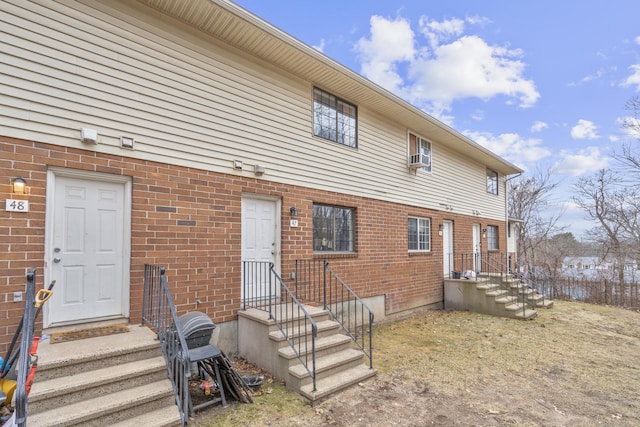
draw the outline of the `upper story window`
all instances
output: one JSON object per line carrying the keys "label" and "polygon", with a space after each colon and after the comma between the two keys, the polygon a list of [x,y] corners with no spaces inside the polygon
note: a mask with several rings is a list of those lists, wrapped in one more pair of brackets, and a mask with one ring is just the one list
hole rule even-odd
{"label": "upper story window", "polygon": [[338,98],[333,95],[318,88],[314,88],[314,135],[331,140],[350,147],[357,148],[357,108],[356,106]]}
{"label": "upper story window", "polygon": [[313,250],[324,252],[355,252],[355,209],[328,205],[313,204]]}
{"label": "upper story window", "polygon": [[487,229],[487,244],[488,250],[498,250],[499,248],[498,227],[496,226],[488,226]]}
{"label": "upper story window", "polygon": [[409,160],[410,166],[416,167],[423,171],[431,172],[432,168],[432,151],[431,142],[419,136],[409,133]]}
{"label": "upper story window", "polygon": [[492,170],[488,169],[486,171],[486,176],[487,192],[493,194],[498,195],[498,173]]}
{"label": "upper story window", "polygon": [[422,218],[408,217],[408,251],[430,251],[430,219],[426,218]]}

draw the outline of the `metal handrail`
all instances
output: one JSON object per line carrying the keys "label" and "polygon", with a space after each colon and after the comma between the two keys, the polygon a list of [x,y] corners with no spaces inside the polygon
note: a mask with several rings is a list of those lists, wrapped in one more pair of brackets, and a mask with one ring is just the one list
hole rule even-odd
{"label": "metal handrail", "polygon": [[188,420],[187,413],[194,415],[190,397],[188,380],[191,375],[189,352],[185,337],[179,322],[174,302],[170,293],[164,267],[156,265],[144,264],[144,289],[143,302],[142,325],[147,324],[155,331],[160,342],[172,385],[183,426],[187,426]]}
{"label": "metal handrail", "polygon": [[[472,253],[461,253],[451,254],[454,271],[462,273],[470,270],[474,271],[476,276],[483,275],[494,279],[499,279],[499,286],[501,290],[506,291],[508,296],[516,296],[516,301],[522,305],[522,312],[525,316],[527,307],[535,309],[535,301],[533,298],[529,299],[528,294],[529,290],[535,294],[537,286],[534,282],[523,277],[519,274],[511,269],[508,254],[496,252],[476,252]],[[518,286],[514,289],[512,285],[512,279],[518,280]]]}
{"label": "metal handrail", "polygon": [[35,316],[35,294],[36,272],[34,268],[27,272],[27,280],[25,296],[25,309],[23,314],[22,333],[20,344],[20,352],[17,373],[17,383],[15,391],[15,424],[21,427],[26,426],[28,402],[27,379],[32,364],[30,350],[33,340]]}
{"label": "metal handrail", "polygon": [[[313,392],[317,391],[316,380],[316,343],[318,336],[318,329],[316,323],[295,295],[276,272],[272,262],[250,261],[242,261],[243,289],[243,309],[255,308],[269,313],[269,317],[280,331],[311,378],[313,385]],[[307,340],[307,334],[310,330],[311,340]]]}
{"label": "metal handrail", "polygon": [[296,260],[296,292],[302,300],[320,303],[340,325],[345,332],[369,360],[369,367],[373,368],[372,330],[374,319],[373,311],[367,305],[330,267],[328,260]]}

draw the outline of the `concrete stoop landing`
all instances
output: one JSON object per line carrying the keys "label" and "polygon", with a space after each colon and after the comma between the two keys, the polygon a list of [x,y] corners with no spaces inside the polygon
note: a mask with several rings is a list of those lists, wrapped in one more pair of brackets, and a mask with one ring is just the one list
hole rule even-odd
{"label": "concrete stoop landing", "polygon": [[[326,398],[353,385],[375,376],[376,370],[369,367],[361,350],[355,347],[350,337],[342,334],[340,324],[330,319],[329,312],[319,307],[305,306],[305,310],[311,315],[318,327],[318,338],[316,342],[316,390],[313,392],[313,382],[311,377],[267,312],[255,308],[238,312],[238,348],[240,356],[273,374],[278,379],[285,381],[287,388],[301,395],[312,403]],[[307,330],[295,329],[293,334],[307,336],[308,352],[311,353],[311,328]],[[287,320],[294,325],[301,325],[300,319],[292,315]],[[290,308],[289,313],[295,312]]]}
{"label": "concrete stoop landing", "polygon": [[53,344],[44,339],[38,348],[38,366],[33,385],[28,398],[28,410],[27,425],[40,427],[53,426],[122,426],[150,427],[182,426],[180,416],[160,345],[154,333],[146,327],[130,325],[129,332],[107,336]]}
{"label": "concrete stoop landing", "polygon": [[[445,279],[445,309],[458,310],[465,310],[498,316],[526,320],[534,319],[538,314],[536,310],[529,308],[532,302],[538,308],[552,308],[553,304],[552,300],[536,293],[524,285],[517,279],[510,279],[506,284],[509,288],[509,292],[496,283],[496,278],[488,277],[479,277],[475,279]],[[523,297],[528,303],[522,304]]]}

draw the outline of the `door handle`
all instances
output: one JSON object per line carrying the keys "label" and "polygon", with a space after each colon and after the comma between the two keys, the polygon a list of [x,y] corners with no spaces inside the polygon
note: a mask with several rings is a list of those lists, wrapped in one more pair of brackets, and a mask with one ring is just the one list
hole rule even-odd
{"label": "door handle", "polygon": [[53,257],[53,262],[55,263],[59,263],[61,262],[61,258],[57,257],[55,257],[54,259]]}

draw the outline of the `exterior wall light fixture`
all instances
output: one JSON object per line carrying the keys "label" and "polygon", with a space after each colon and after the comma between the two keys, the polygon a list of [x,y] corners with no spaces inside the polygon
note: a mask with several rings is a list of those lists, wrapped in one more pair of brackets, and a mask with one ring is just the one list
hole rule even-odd
{"label": "exterior wall light fixture", "polygon": [[18,177],[12,180],[12,192],[15,194],[28,194],[29,190],[29,188],[27,185],[27,181],[20,177]]}

